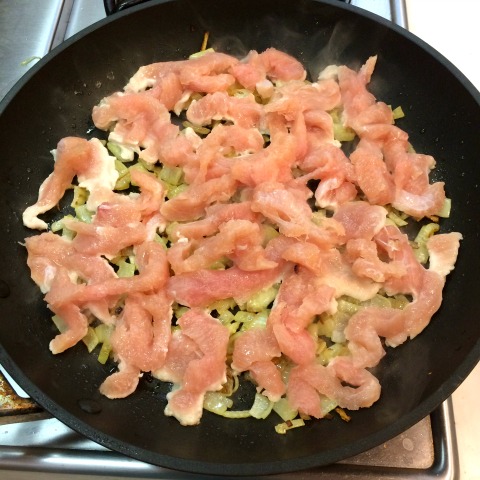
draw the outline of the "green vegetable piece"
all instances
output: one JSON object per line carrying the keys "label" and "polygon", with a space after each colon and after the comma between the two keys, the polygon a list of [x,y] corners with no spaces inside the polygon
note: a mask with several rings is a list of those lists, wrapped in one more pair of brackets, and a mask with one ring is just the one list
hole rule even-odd
{"label": "green vegetable piece", "polygon": [[52,315],[52,320],[55,325],[60,333],[64,333],[68,328],[67,324],[66,323],[60,316],[56,315],[54,315],[53,317]]}
{"label": "green vegetable piece", "polygon": [[163,181],[170,185],[178,186],[182,183],[183,179],[183,170],[179,167],[175,167],[163,166],[160,171],[159,178]]}
{"label": "green vegetable piece", "polygon": [[356,135],[355,131],[348,127],[345,127],[342,125],[334,123],[333,127],[335,140],[342,142],[344,142],[353,141]]}
{"label": "green vegetable piece", "polygon": [[429,238],[437,232],[440,228],[437,223],[430,223],[422,226],[414,240],[415,247],[413,250],[415,255],[417,259],[420,263],[424,264],[428,261],[429,255],[427,247],[427,242]]}
{"label": "green vegetable piece", "polygon": [[446,198],[443,205],[441,209],[436,215],[442,218],[449,218],[451,213],[451,200],[450,198]]}
{"label": "green vegetable piece", "polygon": [[99,344],[98,338],[96,334],[94,329],[92,327],[88,327],[87,333],[82,339],[83,343],[85,344],[89,353],[92,352],[95,347]]}
{"label": "green vegetable piece", "polygon": [[202,50],[198,52],[194,53],[189,56],[189,59],[193,59],[201,57],[207,53],[210,53],[216,51],[212,48],[207,48],[209,49]]}
{"label": "green vegetable piece", "polygon": [[256,392],[254,402],[250,410],[250,415],[257,419],[265,419],[269,415],[272,410],[273,406],[273,402],[269,400],[266,396],[263,395]]}
{"label": "green vegetable piece", "polygon": [[298,414],[298,410],[292,408],[286,398],[281,398],[276,402],[275,402],[273,406],[273,410],[281,417],[284,422],[289,420],[293,420]]}
{"label": "green vegetable piece", "polygon": [[92,221],[93,214],[94,212],[89,211],[86,206],[87,205],[80,205],[77,207],[75,207],[75,210],[76,218],[81,221],[85,223],[91,223]]}
{"label": "green vegetable piece", "polygon": [[181,184],[177,186],[171,186],[167,191],[167,198],[171,199],[177,196],[188,189],[188,185],[186,184]]}
{"label": "green vegetable piece", "polygon": [[282,423],[275,426],[275,431],[279,434],[286,434],[287,431],[291,429],[301,427],[305,425],[305,423],[303,419],[299,418],[293,420]]}
{"label": "green vegetable piece", "polygon": [[395,120],[405,117],[405,114],[401,106],[399,106],[392,110],[393,118]]}
{"label": "green vegetable piece", "polygon": [[115,162],[115,167],[119,174],[119,176],[116,182],[114,189],[117,190],[125,190],[129,188],[131,180],[129,170],[120,160],[116,159]]}
{"label": "green vegetable piece", "polygon": [[123,259],[117,262],[118,269],[117,272],[118,277],[126,278],[131,277],[133,277],[135,273],[136,267],[135,263],[130,263],[127,259]]}
{"label": "green vegetable piece", "polygon": [[71,207],[75,208],[81,206],[85,204],[88,198],[89,194],[88,190],[84,187],[74,186],[74,194],[73,199],[71,203]]}
{"label": "green vegetable piece", "polygon": [[271,286],[271,287],[260,291],[256,293],[247,301],[245,306],[245,310],[249,312],[259,312],[267,308],[274,300],[276,296],[279,288],[275,286]]}
{"label": "green vegetable piece", "polygon": [[110,342],[104,342],[101,348],[97,359],[99,363],[104,364],[106,363],[110,355],[112,348]]}
{"label": "green vegetable piece", "polygon": [[219,415],[223,415],[227,410],[227,409],[232,407],[233,401],[225,395],[218,392],[206,392],[204,399],[203,408],[211,412]]}

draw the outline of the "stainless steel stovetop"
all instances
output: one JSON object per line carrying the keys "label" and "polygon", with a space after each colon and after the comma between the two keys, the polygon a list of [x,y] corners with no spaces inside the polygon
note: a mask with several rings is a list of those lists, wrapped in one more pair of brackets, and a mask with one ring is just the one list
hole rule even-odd
{"label": "stainless steel stovetop", "polygon": [[[5,385],[2,397],[2,379],[0,376],[0,476],[3,480],[20,479],[72,479],[74,474],[84,474],[93,479],[112,477],[137,478],[190,479],[199,477],[153,466],[127,458],[82,437],[40,409],[33,403],[18,396]],[[337,480],[351,478],[359,480],[370,478],[383,479],[458,479],[458,456],[451,399],[432,414],[404,433],[372,450],[329,467],[269,477],[273,479],[326,479]],[[0,0],[0,100],[38,57],[42,57],[62,41],[105,16],[102,0]],[[351,3],[406,26],[404,4],[402,0],[352,0]],[[31,5],[37,1],[42,10],[41,14]]]}

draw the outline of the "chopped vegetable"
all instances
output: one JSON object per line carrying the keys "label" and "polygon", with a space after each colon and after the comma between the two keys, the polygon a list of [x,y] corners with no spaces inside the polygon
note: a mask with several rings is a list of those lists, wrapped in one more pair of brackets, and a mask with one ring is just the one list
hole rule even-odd
{"label": "chopped vegetable", "polygon": [[269,415],[272,410],[273,406],[273,402],[263,395],[256,392],[254,403],[250,410],[250,415],[255,418],[260,419],[265,419]]}
{"label": "chopped vegetable", "polygon": [[414,240],[414,251],[415,255],[419,262],[424,264],[428,261],[429,253],[427,247],[427,242],[430,237],[439,230],[440,226],[436,223],[429,223],[429,224],[422,226]]}
{"label": "chopped vegetable", "polygon": [[289,420],[283,423],[279,424],[275,426],[275,431],[279,434],[286,434],[287,431],[292,429],[295,428],[301,427],[305,425],[305,421],[300,418],[292,420]]}
{"label": "chopped vegetable", "polygon": [[334,409],[335,410],[341,418],[343,420],[347,422],[348,422],[352,419],[351,418],[342,408],[338,407]]}
{"label": "chopped vegetable", "polygon": [[278,414],[284,422],[286,421],[293,420],[298,414],[298,410],[292,408],[288,402],[287,398],[281,398],[276,402],[274,403],[272,408],[274,412]]}
{"label": "chopped vegetable", "polygon": [[392,110],[393,118],[395,120],[405,117],[405,114],[401,106],[399,106]]}

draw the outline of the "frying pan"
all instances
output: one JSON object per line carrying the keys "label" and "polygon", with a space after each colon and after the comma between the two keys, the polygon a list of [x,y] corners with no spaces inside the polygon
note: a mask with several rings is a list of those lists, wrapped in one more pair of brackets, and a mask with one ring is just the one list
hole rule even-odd
{"label": "frying pan", "polygon": [[[416,37],[374,15],[334,1],[290,0],[172,1],[155,1],[120,12],[71,38],[35,65],[5,97],[0,110],[1,179],[0,186],[0,217],[2,251],[0,281],[0,361],[31,397],[64,423],[98,443],[142,461],[184,471],[225,476],[281,473],[330,464],[378,445],[412,426],[451,395],[477,363],[480,356],[480,299],[478,245],[480,233],[479,93],[453,65]],[[407,116],[398,124],[409,132],[416,151],[432,153],[438,161],[433,180],[446,181],[447,195],[453,199],[453,215],[443,223],[443,231],[461,231],[464,237],[457,265],[446,284],[443,305],[426,330],[415,339],[389,352],[376,371],[383,387],[382,396],[372,408],[352,412],[349,424],[338,418],[314,422],[280,436],[273,429],[278,420],[227,420],[205,412],[200,426],[182,428],[175,419],[162,415],[169,387],[144,376],[137,391],[126,399],[111,401],[98,394],[99,385],[114,366],[102,366],[80,346],[53,357],[47,347],[55,331],[40,292],[30,279],[22,240],[32,233],[23,227],[20,216],[25,207],[35,201],[39,185],[52,169],[50,150],[66,135],[96,136],[90,118],[91,109],[102,97],[122,88],[140,65],[162,60],[179,60],[198,50],[206,30],[210,31],[210,47],[241,57],[251,49],[262,50],[272,45],[301,59],[312,78],[327,64],[336,63],[358,68],[371,54],[378,54],[378,64],[370,87],[376,97],[393,106],[401,105]],[[251,392],[244,391],[241,396],[247,406]]]}

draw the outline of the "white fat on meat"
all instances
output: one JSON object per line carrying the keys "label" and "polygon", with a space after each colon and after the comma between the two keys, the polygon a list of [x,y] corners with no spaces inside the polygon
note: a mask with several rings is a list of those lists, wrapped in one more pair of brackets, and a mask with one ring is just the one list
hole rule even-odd
{"label": "white fat on meat", "polygon": [[438,234],[429,238],[427,242],[427,247],[429,254],[429,269],[437,273],[442,276],[448,275],[454,268],[458,253],[460,241],[462,239],[462,235],[457,232],[453,232],[446,234]]}
{"label": "white fat on meat", "polygon": [[89,141],[73,137],[67,137],[59,142],[57,149],[53,152],[55,161],[54,170],[41,185],[37,202],[25,210],[23,214],[23,224],[30,228],[44,230],[49,226],[37,216],[48,211],[57,205],[76,175],[80,186],[86,188],[90,193],[87,203],[87,208],[93,212],[103,202],[111,198],[113,189],[118,178],[118,172],[115,167],[115,157],[109,155],[108,151],[99,140],[94,138]]}
{"label": "white fat on meat", "polygon": [[[191,309],[176,321],[181,329],[180,337],[187,337],[187,344],[193,342],[196,347],[195,356],[190,357],[187,362],[182,361],[183,368],[178,369],[175,362],[179,354],[183,357],[183,353],[170,348],[167,355],[164,370],[176,369],[176,386],[167,396],[168,403],[165,409],[166,416],[174,416],[183,425],[195,425],[199,422],[203,412],[203,402],[206,391],[218,391],[226,381],[226,364],[227,346],[229,338],[229,330],[217,320],[201,309]],[[182,345],[183,341],[177,337],[174,345]],[[161,371],[156,374],[162,376]]]}

